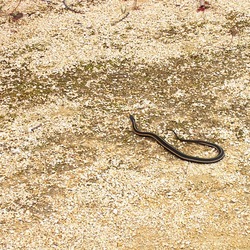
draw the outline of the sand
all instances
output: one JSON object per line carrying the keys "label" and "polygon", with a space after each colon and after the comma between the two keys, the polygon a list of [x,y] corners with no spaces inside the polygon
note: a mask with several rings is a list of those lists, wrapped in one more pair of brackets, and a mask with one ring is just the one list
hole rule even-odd
{"label": "sand", "polygon": [[[79,14],[66,8],[62,1],[24,1],[1,1],[0,4],[0,174],[0,249],[217,249],[250,249],[249,218],[250,115],[249,54],[250,48],[249,1],[239,1],[213,0],[205,11],[197,12],[199,1],[139,1],[135,9],[132,1],[66,1],[67,5]],[[216,152],[209,148],[178,142],[167,129],[172,128],[182,137],[189,139],[200,139],[218,143],[225,151],[225,158],[217,163],[204,165],[183,161],[170,154],[152,140],[135,135],[132,131],[129,113],[134,115],[140,128],[160,135],[184,152],[203,157],[213,156]]]}

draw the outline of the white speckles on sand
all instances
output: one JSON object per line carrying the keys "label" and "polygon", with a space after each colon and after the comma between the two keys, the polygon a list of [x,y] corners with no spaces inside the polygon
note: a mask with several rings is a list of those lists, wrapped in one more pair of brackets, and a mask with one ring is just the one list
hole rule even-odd
{"label": "white speckles on sand", "polygon": [[[131,2],[109,1],[86,5],[80,1],[67,0],[72,7],[84,8],[85,14],[78,14],[65,10],[61,1],[33,1],[23,0],[17,10],[24,13],[24,17],[15,22],[1,13],[0,20],[1,37],[0,42],[0,183],[1,187],[0,198],[1,249],[246,249],[250,245],[248,224],[250,211],[248,202],[249,188],[249,78],[249,22],[246,15],[248,1],[209,1],[212,7],[204,12],[197,12],[198,1],[139,1],[139,10],[133,11]],[[132,133],[128,114],[134,114],[142,129],[158,133],[181,149],[193,154],[200,154],[204,148],[180,144],[165,131],[170,128],[187,138],[199,138],[218,143],[225,149],[226,156],[221,162],[207,166],[181,161],[162,149],[157,143]],[[129,15],[115,25],[111,24],[121,17],[122,11],[129,11]],[[234,26],[238,31],[232,36],[230,31]],[[214,154],[209,150],[204,150],[203,155]],[[4,5],[2,11],[7,9]]]}

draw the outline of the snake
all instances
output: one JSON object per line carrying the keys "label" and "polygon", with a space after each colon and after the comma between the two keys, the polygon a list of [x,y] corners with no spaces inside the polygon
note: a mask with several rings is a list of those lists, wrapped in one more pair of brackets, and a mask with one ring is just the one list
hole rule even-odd
{"label": "snake", "polygon": [[172,131],[177,139],[182,142],[199,144],[205,146],[207,146],[213,148],[217,151],[217,155],[215,157],[207,158],[202,158],[190,155],[188,155],[180,151],[165,140],[161,137],[155,134],[156,133],[142,131],[138,128],[135,119],[133,115],[130,115],[130,119],[132,123],[133,132],[138,135],[144,137],[148,137],[152,138],[166,150],[168,151],[180,159],[191,162],[203,164],[208,164],[215,163],[223,159],[225,155],[223,148],[216,144],[207,141],[199,140],[191,140],[180,138],[174,130],[169,129],[167,130]]}

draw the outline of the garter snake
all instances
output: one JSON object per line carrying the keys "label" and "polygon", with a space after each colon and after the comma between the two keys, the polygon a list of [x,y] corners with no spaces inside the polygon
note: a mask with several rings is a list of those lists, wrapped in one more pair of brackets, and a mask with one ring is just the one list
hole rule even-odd
{"label": "garter snake", "polygon": [[223,159],[224,155],[224,151],[221,147],[216,144],[209,142],[201,140],[191,140],[183,139],[178,136],[174,130],[168,130],[173,132],[177,139],[183,142],[200,144],[201,145],[211,147],[215,149],[218,153],[215,157],[209,158],[202,158],[189,155],[186,154],[180,151],[173,146],[171,145],[162,138],[154,133],[150,132],[146,132],[139,130],[136,124],[135,119],[132,115],[130,115],[130,119],[132,123],[132,126],[134,133],[140,136],[146,137],[150,137],[157,141],[162,147],[180,159],[192,162],[205,164],[214,163],[219,161]]}

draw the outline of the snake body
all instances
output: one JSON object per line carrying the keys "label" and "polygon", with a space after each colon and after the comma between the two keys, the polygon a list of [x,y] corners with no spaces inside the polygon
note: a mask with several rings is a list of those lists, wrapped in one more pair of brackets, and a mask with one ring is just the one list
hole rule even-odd
{"label": "snake body", "polygon": [[153,138],[155,140],[165,149],[177,157],[183,160],[185,160],[191,162],[206,164],[215,163],[223,159],[224,155],[225,157],[224,151],[219,145],[209,142],[201,140],[190,140],[179,138],[175,131],[171,130],[175,135],[177,139],[183,142],[200,144],[201,145],[211,147],[215,149],[218,153],[215,157],[209,158],[202,158],[189,155],[186,154],[180,151],[173,146],[167,142],[161,137],[151,132],[146,132],[139,130],[135,121],[135,118],[131,115],[130,114],[130,119],[132,123],[132,126],[134,133],[140,136]]}

